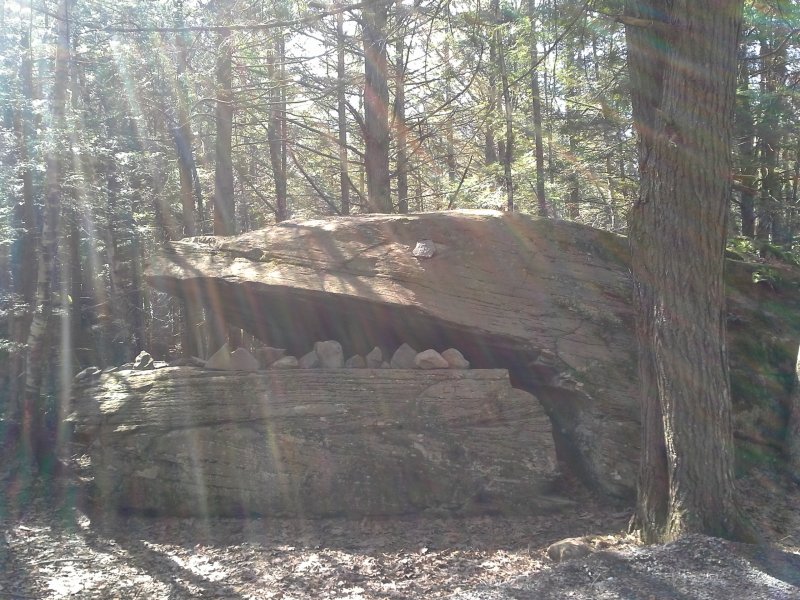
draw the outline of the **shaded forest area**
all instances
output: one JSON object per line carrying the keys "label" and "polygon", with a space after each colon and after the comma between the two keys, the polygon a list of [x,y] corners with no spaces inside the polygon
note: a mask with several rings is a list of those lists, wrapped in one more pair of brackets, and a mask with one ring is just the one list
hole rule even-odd
{"label": "shaded forest area", "polygon": [[[242,0],[145,2],[81,0],[33,1],[1,0],[0,5],[0,137],[0,410],[11,422],[30,417],[55,432],[64,414],[73,375],[87,366],[122,364],[146,348],[158,359],[210,354],[218,345],[204,315],[144,286],[142,266],[167,241],[195,235],[232,235],[291,218],[382,212],[434,211],[455,208],[500,208],[571,220],[626,234],[628,213],[639,191],[622,2],[562,0],[416,2],[369,0],[357,4]],[[800,181],[800,6],[790,0],[747,2],[739,52],[735,122],[734,191],[730,199],[730,239],[734,252],[795,262],[800,219],[797,188]]]}

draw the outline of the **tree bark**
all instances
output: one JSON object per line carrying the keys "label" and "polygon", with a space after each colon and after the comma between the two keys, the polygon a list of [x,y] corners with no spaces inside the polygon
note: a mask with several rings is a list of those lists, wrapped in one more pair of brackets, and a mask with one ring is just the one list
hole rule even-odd
{"label": "tree bark", "polygon": [[177,123],[172,124],[172,131],[178,155],[178,162],[182,215],[183,235],[190,237],[198,234],[196,209],[198,213],[202,203],[200,187],[196,175],[196,170],[192,147],[193,143],[188,96],[183,80],[188,61],[186,44],[182,33],[177,33],[176,38],[176,71]]}
{"label": "tree bark", "polygon": [[233,116],[232,72],[232,57],[231,34],[228,29],[219,31],[217,43],[216,76],[217,94],[216,98],[215,119],[216,124],[215,161],[214,213],[213,234],[227,236],[235,234],[234,198],[232,160],[231,155]]}
{"label": "tree bark", "polygon": [[[17,411],[21,409],[23,381],[25,366],[24,345],[28,336],[36,290],[37,256],[36,248],[38,227],[36,217],[33,184],[33,171],[29,163],[29,149],[35,135],[34,119],[30,109],[26,106],[14,112],[13,118],[18,150],[19,176],[21,187],[21,197],[14,205],[12,219],[15,235],[11,250],[11,282],[16,308],[12,312],[9,328],[11,340],[15,343],[8,365],[8,384],[7,393],[13,418],[21,417]],[[34,101],[33,73],[29,33],[25,33],[20,41],[20,51],[23,56],[20,67],[21,90],[23,97],[30,101]]]}
{"label": "tree bark", "polygon": [[783,200],[783,187],[779,173],[779,158],[782,147],[781,115],[783,111],[782,100],[777,90],[785,75],[785,47],[774,48],[769,41],[762,39],[760,43],[761,51],[761,90],[765,99],[764,113],[758,124],[758,130],[760,141],[762,175],[759,205],[759,225],[757,229],[757,236],[764,241],[771,241],[775,244],[786,244],[785,224]]}
{"label": "tree bark", "polygon": [[756,184],[758,177],[757,163],[755,153],[755,128],[751,103],[748,96],[750,73],[747,61],[741,61],[739,68],[739,92],[736,99],[735,129],[740,167],[740,180],[742,187],[740,194],[740,205],[741,235],[751,238],[755,237],[756,211]]}
{"label": "tree bark", "polygon": [[490,10],[493,17],[492,28],[489,37],[488,89],[487,117],[485,122],[484,145],[484,157],[486,165],[491,165],[497,162],[498,158],[497,147],[494,130],[495,124],[495,116],[498,98],[496,77],[497,69],[497,39],[494,30],[496,26],[496,15],[499,10],[499,4],[496,0],[492,0],[490,4]]}
{"label": "tree bark", "polygon": [[[231,32],[228,28],[219,31],[217,40],[216,77],[217,92],[215,114],[216,131],[215,146],[215,174],[213,232],[215,236],[230,236],[236,234],[232,155],[233,103],[232,80],[232,43]],[[241,336],[240,332],[228,328],[222,317],[222,311],[214,308],[207,313],[209,344],[212,352],[227,341],[232,349],[238,347]]]}
{"label": "tree bark", "polygon": [[341,215],[350,215],[350,188],[347,143],[347,107],[345,95],[345,47],[344,22],[343,13],[339,12],[336,17],[337,55],[337,104],[339,168]]}
{"label": "tree bark", "polygon": [[[397,196],[397,203],[398,213],[408,213],[408,163],[407,130],[405,122],[405,49],[403,36],[397,27],[395,47],[395,98],[394,129],[396,133]],[[402,0],[397,0],[397,6],[401,6]]]}
{"label": "tree bark", "polygon": [[288,219],[287,200],[287,189],[285,139],[285,88],[284,65],[285,61],[283,33],[278,30],[275,35],[274,52],[267,60],[267,67],[272,87],[270,105],[270,113],[268,127],[268,138],[270,161],[272,168],[276,195],[275,200],[275,218],[277,223]]}
{"label": "tree bark", "polygon": [[643,432],[636,523],[645,542],[664,541],[694,532],[737,538],[745,535],[735,497],[731,402],[725,335],[723,267],[730,184],[730,148],[736,77],[736,51],[742,15],[742,0],[711,1],[630,0],[626,6],[631,17],[663,19],[663,28],[626,27],[635,125],[639,136],[640,194],[629,219],[639,346]]}
{"label": "tree bark", "polygon": [[788,424],[785,445],[785,449],[788,459],[790,475],[796,483],[800,483],[800,352],[799,350],[795,368],[795,374],[792,394],[790,398]]}
{"label": "tree bark", "polygon": [[[52,452],[45,427],[45,408],[41,395],[42,381],[50,353],[47,341],[53,307],[54,294],[52,289],[62,200],[63,163],[60,144],[55,143],[46,157],[45,170],[45,203],[42,219],[42,230],[34,313],[28,337],[24,395],[22,411],[22,441],[25,460],[43,466]],[[51,99],[51,134],[56,140],[63,134],[65,127],[66,95],[69,79],[70,43],[69,10],[70,0],[61,0],[58,7],[57,32],[54,77]]]}
{"label": "tree bark", "polygon": [[365,59],[364,111],[365,165],[369,213],[392,213],[390,189],[389,148],[390,137],[388,115],[389,107],[387,43],[387,28],[388,8],[391,0],[378,0],[363,8],[363,43]]}
{"label": "tree bark", "polygon": [[544,154],[542,134],[541,96],[540,91],[538,63],[539,63],[538,50],[538,39],[536,27],[536,5],[535,0],[528,0],[528,9],[531,31],[530,45],[531,79],[532,117],[533,121],[536,182],[537,211],[539,216],[548,217],[548,211],[545,190]]}
{"label": "tree bark", "polygon": [[510,213],[515,210],[514,195],[514,189],[512,173],[514,150],[513,112],[505,50],[501,30],[499,26],[495,31],[497,42],[498,64],[500,72],[503,104],[503,112],[505,127],[505,136],[504,151],[502,155],[504,170],[504,186],[506,191],[507,209]]}

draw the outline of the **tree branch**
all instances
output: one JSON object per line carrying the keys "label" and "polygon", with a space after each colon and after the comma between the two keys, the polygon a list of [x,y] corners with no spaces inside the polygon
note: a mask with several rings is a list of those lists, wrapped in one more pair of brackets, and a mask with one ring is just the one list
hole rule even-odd
{"label": "tree branch", "polygon": [[231,31],[264,31],[279,28],[291,27],[299,25],[306,25],[340,13],[366,8],[380,0],[366,0],[362,2],[339,6],[326,10],[316,11],[296,19],[282,20],[277,19],[258,24],[242,25],[206,25],[174,27],[117,27],[111,26],[90,28],[86,31],[101,31],[113,33],[134,33],[157,32],[167,33],[190,32],[217,32],[226,30]]}

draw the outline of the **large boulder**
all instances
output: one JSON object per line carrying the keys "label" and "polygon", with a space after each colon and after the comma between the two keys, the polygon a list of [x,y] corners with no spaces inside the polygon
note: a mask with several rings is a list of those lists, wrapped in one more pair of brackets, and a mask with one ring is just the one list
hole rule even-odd
{"label": "large boulder", "polygon": [[537,512],[557,507],[561,503],[548,495],[556,473],[556,459],[550,422],[538,401],[526,392],[512,388],[506,370],[469,370],[409,371],[358,369],[231,372],[177,367],[146,371],[123,371],[105,374],[76,384],[74,410],[70,418],[80,450],[76,462],[83,476],[92,481],[95,503],[104,508],[178,515],[232,515],[261,514],[275,516],[387,515],[434,509],[462,512]]}
{"label": "large boulder", "polygon": [[[192,238],[173,243],[148,267],[147,278],[156,288],[224,310],[227,319],[268,343],[300,356],[316,339],[338,339],[345,355],[366,354],[374,347],[397,348],[402,342],[421,349],[458,348],[474,369],[508,368],[513,384],[532,393],[541,401],[552,421],[559,457],[586,482],[609,494],[629,497],[634,493],[639,451],[638,377],[627,241],[623,237],[572,223],[490,211],[458,211],[412,215],[382,215],[289,222],[230,238]],[[728,261],[731,366],[740,458],[760,460],[779,448],[785,425],[786,401],[800,330],[796,298],[780,295],[775,286],[753,283],[763,265]],[[775,266],[784,281],[800,281],[796,272]],[[414,252],[421,244],[430,252]]]}

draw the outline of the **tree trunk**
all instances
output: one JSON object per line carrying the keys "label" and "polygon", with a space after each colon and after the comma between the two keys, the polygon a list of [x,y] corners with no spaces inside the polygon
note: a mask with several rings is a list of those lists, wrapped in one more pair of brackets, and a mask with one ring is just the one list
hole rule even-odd
{"label": "tree trunk", "polygon": [[[730,147],[736,76],[736,51],[742,12],[742,0],[710,1],[629,0],[628,16],[651,21],[651,26],[626,26],[635,125],[639,136],[641,189],[630,217],[630,237],[639,341],[643,438],[636,523],[645,542],[669,540],[693,532],[729,537],[744,536],[734,492],[734,463],[730,391],[725,340],[723,267],[730,184]],[[653,22],[653,15],[664,17]]]}
{"label": "tree trunk", "polygon": [[757,163],[755,153],[755,129],[752,108],[748,95],[750,75],[747,61],[741,61],[739,68],[739,92],[736,99],[735,126],[736,140],[740,165],[740,182],[742,186],[740,193],[740,203],[741,235],[752,239],[755,235],[756,214],[755,210],[756,200],[756,192],[755,188],[758,177]]}
{"label": "tree trunk", "polygon": [[[190,118],[188,94],[182,80],[187,66],[187,50],[183,33],[178,32],[176,36],[177,64],[176,68],[177,110],[177,122],[173,127],[173,134],[178,155],[181,207],[181,218],[184,236],[190,237],[198,234],[203,229],[202,216],[202,200],[199,182],[196,175],[196,167],[193,150],[193,137]],[[202,309],[194,299],[185,299],[180,303],[181,333],[181,349],[184,357],[201,356],[203,344],[201,324],[202,320]],[[179,27],[183,22],[183,16],[179,13]],[[201,227],[196,226],[199,218]]]}
{"label": "tree trunk", "polygon": [[215,116],[216,125],[215,162],[214,213],[213,229],[214,235],[228,236],[235,234],[234,195],[232,160],[231,155],[233,116],[232,71],[232,51],[230,30],[224,29],[219,32],[217,43],[216,76],[217,90]]}
{"label": "tree trunk", "polygon": [[[451,186],[449,206],[452,207],[455,200],[454,192],[452,189],[452,185],[458,182],[457,168],[457,164],[455,152],[455,142],[453,122],[454,118],[446,118],[444,125],[445,130],[446,158],[448,174],[448,180]],[[443,83],[444,87],[444,102],[448,109],[452,111],[451,105],[453,101],[452,92],[452,80],[454,71],[451,60],[451,41],[452,33],[448,24],[448,27],[445,32],[445,38],[443,43],[442,60],[444,67]],[[448,2],[444,9],[446,12],[445,16],[449,25],[452,18],[451,11],[451,6]],[[454,110],[451,115],[456,116]]]}
{"label": "tree trunk", "polygon": [[[52,454],[45,427],[45,408],[41,395],[41,386],[49,355],[48,337],[54,297],[52,286],[54,275],[62,196],[63,161],[60,153],[63,147],[56,142],[46,156],[45,170],[45,203],[42,219],[42,230],[34,314],[27,341],[28,354],[26,362],[25,383],[22,414],[22,440],[25,459],[43,466]],[[69,14],[69,0],[61,0],[58,7],[57,32],[54,78],[51,98],[52,134],[56,140],[65,132],[66,93],[69,81],[70,41]]]}
{"label": "tree trunk", "polygon": [[534,131],[536,182],[537,211],[539,216],[547,217],[548,213],[545,190],[544,153],[542,134],[542,127],[541,102],[538,65],[539,61],[538,52],[538,39],[536,27],[536,5],[535,0],[528,0],[528,9],[531,31],[530,48],[531,74],[531,87],[533,130]]}
{"label": "tree trunk", "polygon": [[389,102],[387,46],[387,29],[388,7],[391,0],[379,0],[363,8],[363,43],[365,59],[364,114],[365,162],[368,206],[369,212],[380,213],[392,213],[390,189],[389,148],[390,141],[388,113]]}
{"label": "tree trunk", "polygon": [[490,10],[493,16],[492,27],[489,37],[488,89],[487,117],[485,121],[484,150],[485,163],[490,166],[498,161],[497,150],[497,145],[494,132],[495,122],[495,116],[498,98],[496,77],[497,67],[497,38],[495,34],[494,27],[496,27],[496,16],[499,9],[499,4],[497,0],[492,0],[490,4]]}
{"label": "tree trunk", "polygon": [[[182,33],[176,33],[176,71],[177,123],[172,124],[172,130],[178,156],[178,164],[182,213],[183,235],[189,237],[197,235],[198,230],[195,210],[201,206],[202,202],[198,196],[200,192],[199,183],[195,178],[196,170],[193,154],[193,136],[191,126],[188,94],[182,79],[187,67],[187,50],[185,41]],[[183,20],[181,16],[178,26],[182,24]],[[194,204],[197,198],[197,206]]]}
{"label": "tree trunk", "polygon": [[760,40],[761,54],[762,90],[765,100],[764,113],[758,125],[761,150],[761,190],[759,206],[759,219],[764,221],[763,227],[759,227],[760,239],[778,244],[787,244],[784,225],[783,187],[779,173],[779,160],[782,144],[782,138],[780,117],[783,112],[782,100],[778,93],[778,87],[785,75],[785,47],[774,48],[767,40]]}
{"label": "tree trunk", "polygon": [[[397,38],[395,44],[395,101],[394,128],[396,135],[397,156],[396,160],[397,174],[397,203],[398,213],[408,213],[408,164],[407,131],[405,120],[405,55],[404,40],[398,26],[395,34]],[[401,6],[402,0],[397,0],[397,6]]]}
{"label": "tree trunk", "polygon": [[[8,365],[8,398],[13,418],[20,418],[18,411],[22,404],[22,386],[25,369],[24,345],[28,336],[36,289],[37,259],[36,249],[37,229],[33,183],[33,171],[30,166],[28,148],[34,143],[35,129],[33,116],[27,106],[14,112],[14,128],[18,148],[19,178],[21,186],[21,197],[14,205],[12,221],[15,232],[11,250],[11,283],[16,307],[12,312],[9,327],[11,340],[15,343]],[[24,98],[34,100],[32,62],[29,34],[24,34],[20,44],[20,51],[23,56],[20,68],[21,91]]]}
{"label": "tree trunk", "polygon": [[[232,40],[230,30],[224,29],[219,32],[217,41],[216,76],[217,91],[215,115],[216,128],[214,205],[213,232],[215,236],[228,236],[236,234],[232,156],[233,101],[232,82]],[[209,342],[212,352],[228,341],[232,349],[239,346],[240,332],[228,329],[222,318],[221,311],[214,309],[207,314]]]}
{"label": "tree trunk", "polygon": [[800,350],[796,362],[792,396],[790,398],[788,426],[786,436],[785,449],[789,465],[789,472],[796,483],[800,484]]}
{"label": "tree trunk", "polygon": [[284,43],[282,32],[277,31],[274,46],[274,53],[267,60],[267,67],[272,87],[270,103],[270,113],[268,127],[268,138],[270,161],[272,168],[275,187],[275,217],[277,223],[288,219],[287,202],[287,191],[285,139],[285,78],[283,78],[285,58],[283,49]]}
{"label": "tree trunk", "polygon": [[512,213],[515,209],[514,198],[514,190],[512,172],[514,148],[513,117],[513,112],[506,59],[501,29],[499,27],[495,30],[499,71],[500,71],[503,103],[503,113],[505,125],[505,136],[504,151],[502,155],[504,170],[504,184],[507,202],[507,210]]}
{"label": "tree trunk", "polygon": [[336,16],[337,54],[337,103],[339,170],[339,177],[342,215],[350,215],[350,190],[347,143],[347,108],[345,94],[346,73],[345,68],[345,51],[344,20],[342,12],[338,12]]}

